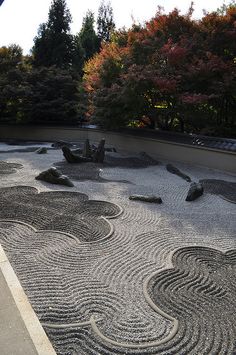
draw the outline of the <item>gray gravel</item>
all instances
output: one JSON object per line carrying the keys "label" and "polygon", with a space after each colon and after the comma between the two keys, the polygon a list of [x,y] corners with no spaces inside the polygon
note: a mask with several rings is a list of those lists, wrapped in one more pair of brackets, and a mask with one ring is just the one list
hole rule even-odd
{"label": "gray gravel", "polygon": [[[236,326],[232,308],[235,289],[236,210],[235,205],[215,194],[206,193],[194,202],[184,202],[190,184],[165,170],[165,165],[161,164],[139,169],[111,167],[101,167],[100,177],[113,181],[102,184],[95,181],[73,181],[75,186],[71,188],[50,185],[35,180],[35,176],[62,159],[62,151],[50,150],[46,156],[33,153],[4,153],[4,160],[24,165],[14,174],[0,176],[1,187],[29,186],[14,190],[21,195],[25,191],[22,203],[27,200],[28,191],[35,187],[38,196],[44,196],[45,191],[60,191],[63,201],[63,209],[55,208],[55,214],[51,213],[54,203],[45,201],[42,206],[50,220],[48,232],[41,225],[43,217],[35,212],[36,202],[31,201],[32,219],[18,214],[17,219],[25,223],[16,222],[16,217],[8,207],[1,218],[12,219],[0,222],[0,240],[40,320],[43,324],[58,354],[68,355],[152,354],[235,354]],[[70,191],[70,198],[75,199],[72,192],[88,195],[89,200],[101,200],[123,209],[123,213],[112,219],[103,218],[102,225],[110,226],[105,238],[85,239],[69,237],[76,236],[75,228],[69,229],[69,235],[59,226],[63,224],[64,208],[71,208],[74,203],[69,202],[62,191]],[[218,171],[177,163],[179,169],[191,177],[192,181],[203,179],[215,179],[236,183],[235,176]],[[160,196],[164,202],[160,205],[141,203],[127,199],[131,194],[154,195]],[[174,294],[181,291],[181,283],[186,281],[187,302]],[[90,224],[101,231],[99,217],[94,225],[92,218]],[[116,180],[129,180],[132,184],[120,183]],[[190,261],[191,269],[183,262],[186,258]],[[169,296],[169,308],[163,300]],[[69,224],[74,225],[72,213]],[[199,303],[194,314],[196,298]],[[205,307],[201,308],[201,302],[207,302]],[[163,280],[160,287],[156,280]],[[197,312],[203,308],[209,312]],[[92,212],[88,209],[89,219]]]}

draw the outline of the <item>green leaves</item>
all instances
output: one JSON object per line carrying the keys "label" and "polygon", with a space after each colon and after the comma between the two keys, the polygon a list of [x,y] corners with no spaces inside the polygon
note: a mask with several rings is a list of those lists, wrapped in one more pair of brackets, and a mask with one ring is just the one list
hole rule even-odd
{"label": "green leaves", "polygon": [[94,29],[94,21],[95,23],[94,14],[90,11],[88,11],[85,16],[83,20],[82,28],[77,36],[77,43],[79,43],[84,52],[84,61],[86,61],[92,57],[93,55],[99,51],[100,45],[98,37]]}
{"label": "green leaves", "polygon": [[49,67],[54,65],[60,68],[69,68],[72,66],[74,58],[75,58],[74,53],[75,48],[73,44],[73,36],[69,33],[70,29],[71,16],[66,4],[66,0],[53,0],[49,11],[49,15],[47,23],[41,24],[39,28],[38,34],[34,40],[34,46],[32,50],[33,56],[33,64],[38,67],[41,66]]}
{"label": "green leaves", "polygon": [[98,37],[101,42],[108,42],[112,39],[111,38],[113,31],[114,33],[115,25],[113,17],[113,10],[110,2],[106,3],[103,0],[100,5],[98,10],[97,27],[97,31]]}

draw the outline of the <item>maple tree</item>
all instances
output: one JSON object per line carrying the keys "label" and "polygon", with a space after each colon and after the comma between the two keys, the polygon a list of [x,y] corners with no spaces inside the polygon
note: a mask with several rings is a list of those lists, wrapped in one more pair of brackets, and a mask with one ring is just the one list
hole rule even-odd
{"label": "maple tree", "polygon": [[235,82],[236,46],[236,6],[230,6],[223,15],[216,12],[205,14],[202,20],[193,20],[191,16],[193,11],[192,6],[186,15],[181,15],[177,9],[168,14],[164,14],[160,11],[148,22],[143,26],[135,25],[128,31],[121,31],[114,34],[113,42],[103,45],[101,51],[85,65],[84,85],[90,96],[90,110],[92,114],[100,124],[109,128],[127,125],[134,120],[141,121],[143,116],[149,117],[150,126],[168,130],[172,129],[186,131],[219,134],[223,132],[230,135],[235,128],[236,90]]}

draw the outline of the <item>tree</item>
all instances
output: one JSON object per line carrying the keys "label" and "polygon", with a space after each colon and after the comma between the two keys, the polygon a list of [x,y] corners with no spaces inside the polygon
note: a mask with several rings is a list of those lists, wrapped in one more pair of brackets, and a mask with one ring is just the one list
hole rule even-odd
{"label": "tree", "polygon": [[106,4],[103,0],[100,5],[98,10],[97,25],[97,31],[98,37],[101,41],[108,42],[111,40],[111,36],[115,29],[115,25],[113,17],[113,10],[111,6],[111,3],[109,2]]}
{"label": "tree", "polygon": [[43,67],[34,69],[28,72],[27,79],[27,83],[29,90],[29,94],[22,108],[24,120],[25,121],[37,123],[63,123],[65,124],[76,123],[78,118],[78,84],[76,78],[73,77],[68,70],[61,69],[54,66],[54,67],[47,68]]}
{"label": "tree", "polygon": [[13,44],[8,47],[0,47],[0,93],[1,91],[0,100],[0,113],[1,121],[14,121],[17,119],[19,106],[21,105],[21,97],[23,93],[25,88],[23,75],[24,69],[24,58],[22,54],[22,49],[17,45]]}
{"label": "tree", "polygon": [[73,37],[70,33],[71,16],[66,4],[66,0],[53,0],[50,7],[49,12],[48,19],[47,23],[41,24],[39,28],[38,33],[34,40],[34,45],[32,52],[34,58],[33,62],[35,66],[42,66],[49,67],[54,65],[60,68],[67,68],[71,66],[73,62],[75,46],[73,41]]}
{"label": "tree", "polygon": [[49,68],[43,67],[32,68],[30,64],[30,57],[22,57],[22,50],[19,46],[11,45],[12,46],[0,48],[0,120],[21,123],[29,122],[38,123],[73,123],[78,121],[78,81],[71,71],[58,68],[54,66]]}
{"label": "tree", "polygon": [[9,46],[8,47],[4,46],[0,48],[0,75],[7,73],[10,69],[14,69],[15,68],[21,64],[23,59],[23,52],[21,47],[15,44],[13,44]]}
{"label": "tree", "polygon": [[86,61],[92,57],[93,55],[99,51],[99,40],[97,35],[94,29],[94,22],[95,22],[94,18],[94,14],[89,10],[83,19],[82,27],[76,39],[77,43],[81,46],[84,52],[84,61]]}
{"label": "tree", "polygon": [[[97,54],[86,63],[84,69],[84,82],[85,88],[88,94],[90,104],[89,107],[89,114],[95,122],[97,122],[104,127],[110,128],[119,127],[119,125],[125,125],[132,114],[132,106],[128,105],[127,99],[129,99],[129,95],[125,95],[119,82],[122,71],[122,63],[126,55],[126,48],[119,47],[116,43],[113,42],[109,43],[105,43],[102,45],[101,52]],[[126,110],[126,114],[124,116],[124,110]]]}
{"label": "tree", "polygon": [[191,19],[192,9],[185,15],[180,15],[177,9],[168,14],[159,13],[143,26],[134,26],[125,33],[116,33],[114,42],[102,46],[101,52],[91,59],[85,67],[85,85],[90,95],[91,111],[100,124],[107,127],[127,125],[132,120],[141,120],[143,115],[149,118],[153,126],[163,129],[171,129],[198,133],[231,134],[236,133],[236,66],[236,32],[235,28],[236,8],[231,5],[223,16],[215,12],[205,15],[201,21],[196,21]]}

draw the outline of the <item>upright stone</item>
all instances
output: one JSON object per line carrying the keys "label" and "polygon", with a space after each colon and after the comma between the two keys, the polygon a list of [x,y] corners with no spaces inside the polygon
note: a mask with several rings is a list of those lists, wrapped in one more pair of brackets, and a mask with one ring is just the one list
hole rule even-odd
{"label": "upright stone", "polygon": [[100,142],[97,149],[94,154],[93,157],[93,161],[97,163],[103,163],[105,155],[105,139],[103,138]]}
{"label": "upright stone", "polygon": [[191,183],[186,199],[186,201],[193,201],[195,200],[202,195],[204,190],[202,185],[199,181],[199,183],[192,182],[194,183]]}
{"label": "upright stone", "polygon": [[84,144],[82,155],[82,156],[87,158],[91,158],[92,154],[91,145],[90,147],[89,139],[86,139],[85,143]]}

